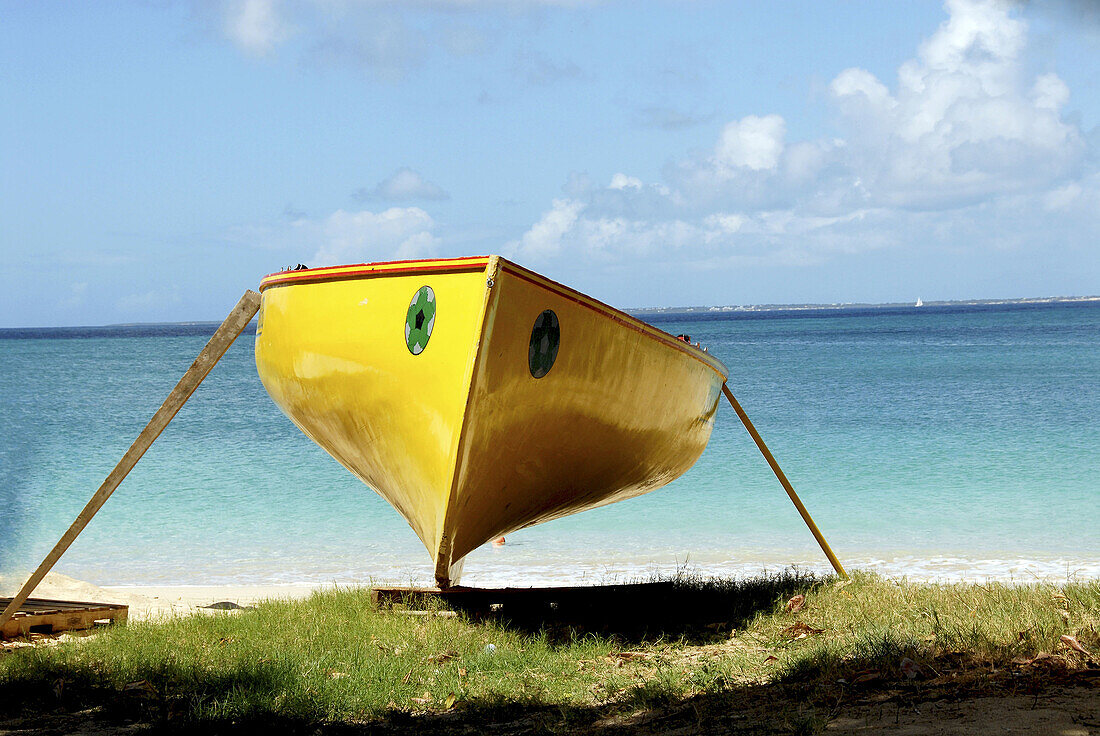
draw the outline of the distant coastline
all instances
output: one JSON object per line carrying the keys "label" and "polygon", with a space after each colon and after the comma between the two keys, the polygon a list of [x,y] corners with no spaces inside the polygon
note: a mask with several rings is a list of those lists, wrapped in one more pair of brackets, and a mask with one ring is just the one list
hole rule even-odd
{"label": "distant coastline", "polygon": [[[917,308],[914,301],[904,302],[874,303],[848,302],[840,303],[768,304],[712,306],[645,307],[629,308],[622,310],[640,317],[656,314],[666,315],[735,312],[774,312],[797,311],[848,310],[858,309],[864,310],[910,308]],[[926,301],[918,308],[939,307],[996,306],[1058,304],[1066,304],[1088,302],[1100,302],[1100,296],[1057,296],[1055,297],[1036,297],[1001,299],[977,299]]]}

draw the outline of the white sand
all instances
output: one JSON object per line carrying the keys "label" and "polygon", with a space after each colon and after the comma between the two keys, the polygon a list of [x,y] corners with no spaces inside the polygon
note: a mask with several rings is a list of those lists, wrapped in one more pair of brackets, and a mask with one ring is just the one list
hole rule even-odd
{"label": "white sand", "polygon": [[[214,609],[203,608],[214,603],[229,602],[241,606],[248,606],[265,599],[297,599],[307,597],[312,591],[332,586],[286,585],[224,586],[166,586],[100,587],[51,571],[30,596],[36,598],[88,602],[126,604],[129,608],[128,617],[135,622],[177,615],[188,615],[196,613],[207,613]],[[0,581],[0,596],[12,597],[23,581],[14,582],[10,578]]]}

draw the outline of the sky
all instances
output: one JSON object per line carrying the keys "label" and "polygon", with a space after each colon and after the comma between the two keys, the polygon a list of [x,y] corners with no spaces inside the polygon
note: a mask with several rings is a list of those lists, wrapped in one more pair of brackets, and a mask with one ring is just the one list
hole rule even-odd
{"label": "sky", "polygon": [[243,292],[282,267],[497,253],[618,307],[864,302],[1100,295],[1100,1],[1038,0],[679,2],[555,0],[155,0],[109,3],[0,1],[0,256],[6,276],[0,302],[0,328],[222,319]]}

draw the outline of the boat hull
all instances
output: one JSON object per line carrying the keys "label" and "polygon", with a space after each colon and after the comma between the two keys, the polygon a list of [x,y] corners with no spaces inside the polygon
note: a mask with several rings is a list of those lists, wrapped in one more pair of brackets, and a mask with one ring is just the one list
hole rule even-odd
{"label": "boat hull", "polygon": [[[401,512],[435,560],[437,581],[443,586],[456,582],[462,559],[479,545],[513,530],[652,491],[690,469],[709,441],[726,368],[713,357],[627,315],[498,257],[487,257],[286,272],[265,279],[256,354],[258,372],[271,397],[301,430]],[[432,294],[430,336],[415,339],[414,312]]]}

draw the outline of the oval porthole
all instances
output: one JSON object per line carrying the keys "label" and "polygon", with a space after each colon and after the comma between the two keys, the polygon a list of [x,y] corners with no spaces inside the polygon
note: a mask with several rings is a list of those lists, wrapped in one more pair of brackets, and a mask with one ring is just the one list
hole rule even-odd
{"label": "oval porthole", "polygon": [[405,338],[408,349],[414,355],[418,355],[426,348],[434,326],[437,308],[435,294],[431,287],[424,285],[414,294],[407,312],[405,327]]}
{"label": "oval porthole", "polygon": [[558,318],[552,310],[545,310],[536,319],[532,330],[529,347],[529,366],[531,374],[536,379],[541,378],[549,372],[555,362],[560,342],[560,331]]}

